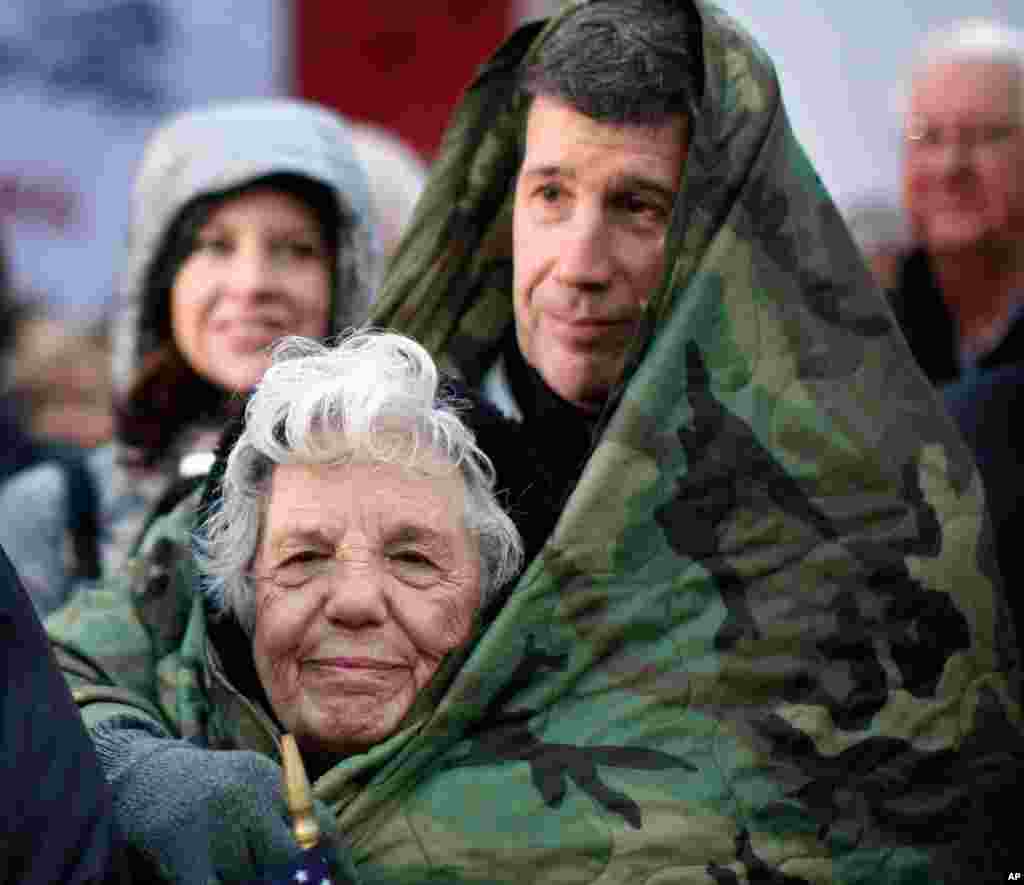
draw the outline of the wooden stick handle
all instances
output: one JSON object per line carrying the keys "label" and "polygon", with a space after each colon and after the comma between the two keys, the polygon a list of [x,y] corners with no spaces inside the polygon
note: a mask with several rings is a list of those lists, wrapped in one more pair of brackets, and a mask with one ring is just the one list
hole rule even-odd
{"label": "wooden stick handle", "polygon": [[285,734],[281,740],[281,744],[286,802],[291,815],[294,835],[300,847],[305,850],[317,845],[321,835],[319,825],[314,814],[313,797],[308,777],[293,735]]}

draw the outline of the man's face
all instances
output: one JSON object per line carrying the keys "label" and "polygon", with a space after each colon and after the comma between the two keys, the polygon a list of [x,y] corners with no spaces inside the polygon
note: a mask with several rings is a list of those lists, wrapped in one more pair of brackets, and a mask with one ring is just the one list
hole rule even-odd
{"label": "man's face", "polygon": [[682,115],[658,126],[612,125],[597,122],[555,99],[536,97],[528,116],[525,154],[516,183],[514,209],[514,309],[518,344],[525,359],[563,399],[594,412],[599,409],[622,374],[626,352],[638,328],[645,306],[663,275],[666,231],[680,182],[688,145],[686,120]]}
{"label": "man's face", "polygon": [[936,63],[914,81],[908,109],[904,185],[904,200],[915,235],[933,255],[953,254],[1024,239],[1024,137],[1021,126],[1023,96],[1012,69],[1005,65],[971,61]]}

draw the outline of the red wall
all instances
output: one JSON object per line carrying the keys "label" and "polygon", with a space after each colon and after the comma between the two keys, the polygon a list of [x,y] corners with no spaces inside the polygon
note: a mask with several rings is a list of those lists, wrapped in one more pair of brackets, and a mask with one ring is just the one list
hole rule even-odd
{"label": "red wall", "polygon": [[433,156],[457,99],[481,63],[489,56],[510,30],[512,0],[447,0],[441,3],[416,0],[294,0],[294,94],[335,108],[353,119],[372,121],[392,129],[429,159]]}

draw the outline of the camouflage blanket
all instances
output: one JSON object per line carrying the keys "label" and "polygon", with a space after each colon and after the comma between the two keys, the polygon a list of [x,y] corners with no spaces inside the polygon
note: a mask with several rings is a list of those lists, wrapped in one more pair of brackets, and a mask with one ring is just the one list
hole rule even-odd
{"label": "camouflage blanket", "polygon": [[[624,392],[550,540],[459,674],[427,728],[378,770],[370,788],[349,794],[343,769],[332,778],[342,825],[362,861],[383,868],[455,869],[464,880],[551,882],[918,882],[1006,880],[983,831],[996,811],[991,796],[1021,775],[1019,661],[997,575],[978,476],[960,440],[916,367],[833,204],[789,127],[772,64],[736,23],[710,4],[701,4],[707,82],[673,219],[666,282],[651,304],[649,336],[638,343]],[[481,378],[511,317],[510,208],[521,119],[503,112],[511,70],[542,32],[542,23],[513,36],[482,71],[456,113],[431,180],[388,277],[373,320],[417,337],[473,381]]]}
{"label": "camouflage blanket", "polygon": [[[909,353],[834,206],[790,130],[771,63],[742,29],[715,7],[701,3],[707,81],[671,229],[668,271],[600,439],[550,539],[458,668],[424,703],[407,727],[367,753],[340,762],[315,782],[366,882],[629,884],[1005,882],[1007,851],[994,832],[995,798],[1024,772],[1017,649],[995,568],[981,485],[971,459]],[[471,381],[480,380],[512,318],[510,209],[523,109],[506,109],[514,67],[560,18],[518,30],[483,68],[458,107],[424,197],[390,270],[372,322],[414,335]],[[125,583],[51,618],[52,633],[110,659],[169,729],[223,746],[258,747],[273,755],[275,735],[242,700],[220,690],[185,548],[187,506],[157,525]],[[88,711],[100,719],[125,700],[110,687],[95,688]]]}

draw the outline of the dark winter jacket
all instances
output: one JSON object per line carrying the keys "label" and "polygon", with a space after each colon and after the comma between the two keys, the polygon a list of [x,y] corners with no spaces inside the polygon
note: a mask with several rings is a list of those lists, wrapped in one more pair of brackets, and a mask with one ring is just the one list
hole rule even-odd
{"label": "dark winter jacket", "polygon": [[[957,332],[953,316],[946,305],[924,249],[915,249],[902,262],[897,289],[890,294],[894,312],[915,359],[928,379],[938,387],[958,380],[963,373],[960,357]],[[1000,343],[991,351],[978,360],[973,369],[986,371],[1010,364],[1024,361],[1024,316],[1018,316]]]}
{"label": "dark winter jacket", "polygon": [[0,679],[0,783],[4,784],[0,807],[0,884],[34,885],[147,882],[138,858],[126,848],[114,824],[110,795],[91,741],[51,652],[41,624],[5,553],[0,549]]}

